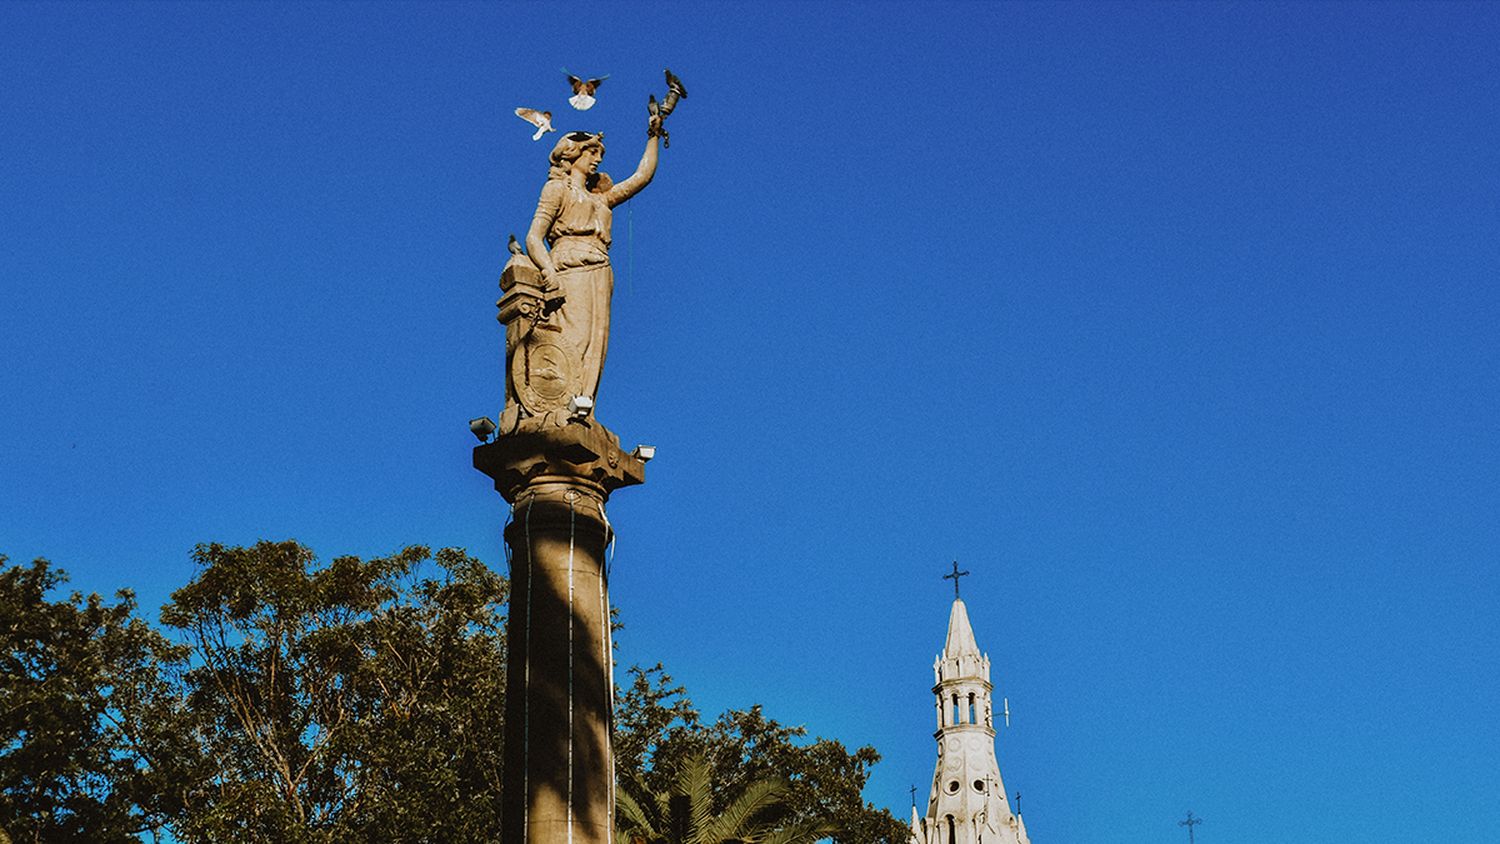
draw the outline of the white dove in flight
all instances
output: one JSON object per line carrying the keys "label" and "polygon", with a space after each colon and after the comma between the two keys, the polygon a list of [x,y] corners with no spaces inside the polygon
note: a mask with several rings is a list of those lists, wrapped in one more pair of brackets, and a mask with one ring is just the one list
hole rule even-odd
{"label": "white dove in flight", "polygon": [[528,108],[515,108],[515,114],[519,117],[538,127],[536,132],[532,136],[533,141],[539,140],[545,133],[558,131],[551,124],[552,115],[550,111],[539,111]]}
{"label": "white dove in flight", "polygon": [[594,95],[602,82],[608,78],[608,74],[595,78],[584,80],[570,73],[564,67],[563,72],[567,77],[575,94],[567,100],[576,110],[587,110],[595,104],[596,99]]}

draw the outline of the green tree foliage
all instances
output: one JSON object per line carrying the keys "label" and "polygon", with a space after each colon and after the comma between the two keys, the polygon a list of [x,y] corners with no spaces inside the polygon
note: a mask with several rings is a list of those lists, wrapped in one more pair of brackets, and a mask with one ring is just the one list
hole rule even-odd
{"label": "green tree foliage", "polygon": [[829,837],[841,844],[906,844],[910,829],[894,816],[863,801],[861,791],[880,754],[867,745],[850,753],[840,742],[823,738],[807,741],[805,728],[787,726],[765,716],[760,706],[726,712],[706,724],[685,693],[658,665],[650,669],[631,668],[631,683],[620,695],[617,708],[615,748],[618,768],[637,807],[645,813],[665,795],[684,793],[682,777],[702,761],[709,771],[709,798],[694,805],[722,815],[736,800],[769,782],[785,781],[785,789],[776,791],[776,811],[770,814],[787,830],[818,826],[829,831]]}
{"label": "green tree foliage", "polygon": [[66,577],[39,558],[28,567],[12,566],[0,555],[0,632],[5,646],[0,667],[0,841],[8,833],[15,842],[134,842],[142,832],[158,830],[174,807],[144,742],[149,742],[150,724],[164,712],[157,707],[168,698],[157,668],[181,657],[181,651],[134,615],[135,603],[130,592],[120,592],[116,603],[108,605],[99,596],[74,593],[60,601],[46,598]]}
{"label": "green tree foliage", "polygon": [[[209,842],[488,841],[498,826],[504,699],[503,605],[508,591],[506,581],[460,551],[410,548],[385,559],[341,557],[317,567],[312,552],[294,542],[261,542],[251,547],[199,546],[194,554],[201,571],[162,610],[162,621],[188,639],[193,661],[178,679],[189,713],[197,760],[183,811],[172,827],[181,840]],[[442,576],[422,577],[432,559]]]}
{"label": "green tree foliage", "polygon": [[684,759],[672,779],[670,791],[653,793],[638,770],[625,777],[626,788],[618,793],[617,826],[620,837],[635,844],[810,844],[835,831],[828,822],[790,819],[785,797],[791,782],[782,776],[766,776],[748,782],[741,791],[730,793],[724,787],[715,788],[714,771],[705,753],[698,753]]}
{"label": "green tree foliage", "polygon": [[[162,610],[161,621],[182,644],[174,644],[136,616],[129,592],[111,606],[94,596],[47,600],[64,576],[40,560],[27,569],[0,564],[0,631],[8,645],[0,681],[0,830],[19,842],[126,842],[167,829],[180,842],[481,842],[494,840],[499,825],[504,699],[506,580],[460,551],[413,547],[385,558],[340,557],[324,564],[297,542],[262,542],[250,547],[198,546],[196,575]],[[793,843],[825,830],[840,844],[906,844],[905,826],[859,796],[878,754],[867,746],[854,751],[767,718],[757,706],[704,721],[685,693],[659,667],[635,670],[617,702],[615,743],[622,823],[651,841]]]}

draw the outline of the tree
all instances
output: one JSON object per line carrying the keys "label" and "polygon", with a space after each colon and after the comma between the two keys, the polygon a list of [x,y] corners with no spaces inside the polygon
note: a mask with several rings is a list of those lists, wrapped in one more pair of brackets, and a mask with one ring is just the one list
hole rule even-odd
{"label": "tree", "polygon": [[688,757],[677,771],[668,792],[652,793],[640,771],[631,772],[625,788],[618,792],[617,827],[620,837],[635,844],[809,844],[835,831],[827,821],[791,820],[784,798],[791,782],[779,776],[767,776],[751,781],[738,793],[728,794],[721,788],[716,801],[712,768],[704,753]]}
{"label": "tree", "polygon": [[639,783],[632,786],[637,794],[662,795],[681,789],[678,779],[701,756],[710,769],[709,788],[711,812],[720,813],[759,782],[784,778],[788,784],[778,798],[787,827],[807,824],[827,828],[830,837],[841,844],[906,844],[910,829],[894,816],[863,801],[861,791],[880,754],[868,745],[851,753],[839,742],[821,737],[807,742],[805,728],[787,726],[765,716],[758,705],[746,710],[729,710],[706,725],[681,686],[675,686],[659,664],[649,669],[631,668],[631,683],[618,697],[615,744],[618,770],[639,772]]}
{"label": "tree", "polygon": [[173,808],[170,794],[161,787],[162,771],[145,747],[144,724],[170,713],[170,698],[157,667],[181,658],[183,652],[134,615],[135,601],[128,591],[119,592],[117,602],[109,606],[98,595],[73,593],[61,601],[46,598],[67,576],[40,558],[27,567],[12,566],[0,555],[0,634],[4,639],[3,669],[0,673],[0,841],[7,831],[15,842],[135,842],[141,833],[159,831]]}
{"label": "tree", "polygon": [[[506,580],[461,551],[412,547],[385,558],[339,557],[325,564],[296,542],[261,542],[249,547],[201,545],[193,553],[200,570],[162,609],[161,622],[183,642],[174,644],[136,616],[128,591],[112,606],[93,596],[47,601],[64,576],[40,560],[27,569],[0,565],[0,631],[9,646],[0,678],[0,829],[19,842],[122,842],[167,829],[181,842],[477,842],[493,840],[499,827],[504,698]],[[695,840],[791,842],[822,829],[842,844],[906,844],[905,825],[862,801],[860,792],[879,754],[867,746],[853,750],[765,717],[758,705],[705,722],[682,690],[659,667],[634,670],[617,703],[615,745],[623,817],[646,837],[684,831],[671,818],[694,819]]]}
{"label": "tree", "polygon": [[[201,571],[162,610],[162,620],[190,642],[193,663],[177,679],[192,718],[199,767],[173,831],[184,841],[480,841],[492,839],[498,826],[504,699],[503,607],[508,584],[478,561],[452,548],[435,555],[416,545],[390,557],[366,560],[345,556],[319,567],[311,551],[294,542],[260,542],[250,548],[202,545],[193,552]],[[424,577],[433,562],[442,577]]]}

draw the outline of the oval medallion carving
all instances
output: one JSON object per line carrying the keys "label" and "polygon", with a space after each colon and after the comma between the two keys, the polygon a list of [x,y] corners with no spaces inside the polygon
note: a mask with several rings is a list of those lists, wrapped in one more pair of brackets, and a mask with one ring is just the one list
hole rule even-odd
{"label": "oval medallion carving", "polygon": [[564,408],[569,400],[580,393],[579,374],[575,362],[577,358],[562,338],[533,332],[511,358],[512,377],[517,397],[525,409],[533,415],[541,415],[551,410]]}

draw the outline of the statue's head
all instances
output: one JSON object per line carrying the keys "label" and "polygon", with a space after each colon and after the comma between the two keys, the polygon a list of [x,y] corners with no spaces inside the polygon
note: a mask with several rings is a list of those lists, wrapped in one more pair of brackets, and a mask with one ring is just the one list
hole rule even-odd
{"label": "statue's head", "polygon": [[564,178],[577,167],[584,166],[586,179],[597,176],[597,167],[604,154],[603,133],[572,132],[565,135],[558,140],[549,157],[550,165],[549,178]]}

